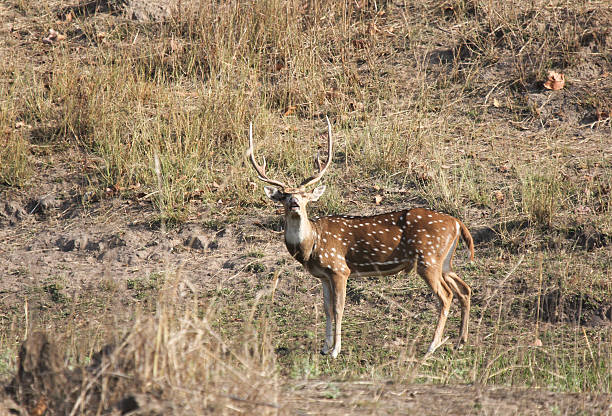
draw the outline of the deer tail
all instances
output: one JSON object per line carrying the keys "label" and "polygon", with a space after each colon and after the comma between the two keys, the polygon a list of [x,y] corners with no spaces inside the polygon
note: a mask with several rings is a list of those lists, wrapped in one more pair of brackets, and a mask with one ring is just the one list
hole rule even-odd
{"label": "deer tail", "polygon": [[474,261],[474,248],[473,239],[468,229],[462,222],[458,220],[459,225],[462,238],[467,245],[470,251],[470,261]]}

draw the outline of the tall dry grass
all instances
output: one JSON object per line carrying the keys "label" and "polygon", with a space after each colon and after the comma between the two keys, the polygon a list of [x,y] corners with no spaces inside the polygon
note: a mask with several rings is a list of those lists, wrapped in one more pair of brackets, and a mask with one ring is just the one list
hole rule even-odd
{"label": "tall dry grass", "polygon": [[[246,412],[254,414],[277,414],[279,406],[279,386],[275,355],[272,348],[267,318],[249,320],[232,336],[215,327],[219,305],[212,301],[205,310],[199,309],[195,299],[181,280],[175,276],[168,280],[159,294],[156,311],[153,316],[140,316],[124,333],[114,332],[117,339],[94,357],[79,386],[71,386],[77,391],[72,395],[71,414],[93,414],[115,408],[162,414],[233,414],[237,412]],[[261,297],[269,297],[270,291],[262,291]]]}

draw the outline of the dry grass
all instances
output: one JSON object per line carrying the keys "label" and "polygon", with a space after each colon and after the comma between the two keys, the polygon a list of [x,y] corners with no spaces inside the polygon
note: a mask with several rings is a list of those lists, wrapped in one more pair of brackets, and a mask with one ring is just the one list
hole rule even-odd
{"label": "dry grass", "polygon": [[[576,8],[569,12],[537,5],[520,7],[454,1],[443,6],[419,5],[396,9],[386,5],[345,3],[339,8],[293,2],[218,4],[208,3],[178,11],[168,24],[144,24],[81,17],[65,25],[46,17],[38,18],[36,31],[52,26],[69,35],[68,41],[44,48],[44,61],[50,71],[29,65],[17,71],[18,62],[6,62],[2,71],[10,81],[4,90],[2,116],[9,127],[2,156],[2,181],[8,185],[27,185],[28,134],[14,125],[29,126],[30,137],[49,144],[69,142],[104,159],[97,169],[97,189],[111,187],[126,192],[137,187],[145,192],[158,191],[152,155],[159,154],[164,184],[155,202],[169,220],[184,220],[189,212],[189,201],[194,195],[205,200],[232,199],[243,205],[257,202],[246,182],[242,155],[245,143],[245,126],[253,119],[263,152],[269,156],[271,174],[295,180],[309,172],[313,144],[311,131],[324,128],[314,121],[327,114],[334,120],[339,146],[338,162],[346,164],[344,174],[336,173],[338,180],[380,178],[387,185],[416,185],[426,202],[459,215],[467,202],[486,203],[492,186],[474,176],[472,155],[490,132],[480,124],[502,112],[523,124],[536,121],[539,111],[524,103],[524,95],[551,67],[579,68],[585,61],[577,51],[592,38],[596,49],[605,40],[600,29],[581,20],[598,18],[593,8]],[[441,19],[450,26],[448,51],[433,49],[430,22]],[[595,108],[605,108],[605,90],[579,98]],[[496,108],[486,109],[476,98],[486,94],[487,100],[501,101]],[[487,165],[477,174],[488,176],[495,166]],[[528,216],[535,215],[529,201],[522,204]],[[419,13],[426,19],[420,23],[412,22]],[[587,29],[579,33],[576,24],[583,23]],[[555,22],[551,27],[537,21]]]}
{"label": "dry grass", "polygon": [[[267,318],[247,321],[235,335],[230,337],[221,334],[213,327],[218,307],[213,300],[203,312],[183,282],[173,274],[162,288],[157,299],[156,313],[137,317],[132,325],[111,334],[115,339],[90,357],[86,366],[76,368],[66,367],[63,357],[64,334],[49,342],[38,333],[31,334],[20,350],[19,372],[8,388],[18,403],[29,410],[39,405],[49,409],[49,414],[97,414],[114,411],[124,413],[136,410],[153,414],[233,414],[237,412],[264,414],[276,414],[278,408],[279,392],[275,355],[271,348]],[[268,290],[260,296],[270,296]]]}
{"label": "dry grass", "polygon": [[270,347],[266,319],[246,323],[237,337],[228,338],[220,335],[211,325],[215,315],[213,305],[201,317],[193,301],[178,298],[174,292],[178,288],[166,286],[154,317],[141,317],[110,353],[100,359],[100,364],[92,374],[85,378],[77,400],[72,407],[80,413],[90,413],[93,400],[103,409],[131,395],[146,394],[152,411],[180,414],[232,414],[236,412],[255,412],[260,415],[276,413],[279,387],[277,379],[274,354]]}
{"label": "dry grass", "polygon": [[[275,221],[244,155],[249,122],[254,121],[258,155],[267,157],[269,176],[293,183],[312,173],[312,155],[325,143],[325,114],[332,119],[336,148],[325,197],[312,209],[319,214],[346,212],[355,214],[425,205],[460,217],[475,232],[478,262],[463,268],[462,275],[475,288],[473,344],[460,353],[442,349],[434,359],[422,361],[421,348],[429,337],[433,314],[425,286],[403,276],[383,281],[354,281],[346,326],[346,350],[337,362],[318,355],[322,324],[318,283],[275,253],[262,252],[261,266],[237,272],[245,281],[235,286],[211,285],[201,299],[179,300],[172,308],[161,294],[155,318],[143,318],[122,338],[109,323],[105,335],[118,343],[118,353],[130,360],[113,363],[94,381],[100,385],[129,361],[136,389],[177,404],[185,414],[238,408],[262,411],[255,402],[277,403],[277,378],[391,379],[412,382],[499,384],[542,387],[565,391],[612,391],[610,327],[592,325],[584,318],[612,299],[609,247],[612,242],[612,160],[609,123],[595,116],[612,107],[610,7],[602,2],[443,2],[303,1],[203,2],[193,7],[184,6],[165,22],[135,22],[111,13],[80,14],[76,8],[69,22],[59,1],[35,3],[11,1],[0,7],[10,19],[2,20],[0,52],[0,195],[36,193],[56,155],[79,180],[77,200],[85,212],[115,198],[154,206],[146,211],[149,224],[183,224],[204,211],[205,223],[216,230],[254,216],[268,225]],[[25,337],[21,311],[10,311],[12,326],[2,333],[0,369],[6,374],[14,367],[15,340]],[[569,82],[563,91],[547,92],[540,87],[549,69],[564,71]],[[82,362],[103,342],[100,334],[85,348],[67,348],[76,362]],[[253,290],[270,287],[269,273],[283,275],[276,297],[255,297]],[[68,37],[49,45],[40,42],[51,27]],[[384,196],[381,208],[373,204],[374,194]],[[83,407],[94,390],[83,389]],[[217,296],[218,305],[208,310],[211,294]],[[105,309],[82,308],[95,315]],[[236,315],[249,324],[236,325]],[[540,338],[545,347],[532,346]]]}

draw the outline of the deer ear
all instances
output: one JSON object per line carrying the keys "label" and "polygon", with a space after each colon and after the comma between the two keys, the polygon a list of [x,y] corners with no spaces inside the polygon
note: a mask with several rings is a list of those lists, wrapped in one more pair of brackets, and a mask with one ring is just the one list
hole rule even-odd
{"label": "deer ear", "polygon": [[310,201],[316,201],[321,197],[324,192],[326,188],[325,184],[314,189],[311,195]]}
{"label": "deer ear", "polygon": [[264,186],[264,190],[269,199],[270,199],[276,202],[280,202],[283,198],[284,197],[283,193],[276,188],[274,187],[268,186]]}

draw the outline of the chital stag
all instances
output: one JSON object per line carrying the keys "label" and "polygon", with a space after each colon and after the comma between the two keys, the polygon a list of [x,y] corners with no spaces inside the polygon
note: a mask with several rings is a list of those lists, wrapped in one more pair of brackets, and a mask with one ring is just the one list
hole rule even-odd
{"label": "chital stag", "polygon": [[[471,288],[452,271],[452,259],[460,236],[470,249],[470,261],[474,256],[473,241],[469,231],[463,223],[452,216],[422,208],[392,212],[370,216],[330,216],[309,220],[306,208],[308,202],[317,201],[326,189],[321,185],[309,193],[305,188],[318,182],[331,164],[333,143],[331,125],[328,119],[328,155],[326,163],[322,166],[317,154],[316,162],[319,172],[301,183],[297,188],[291,188],[282,182],[268,178],[265,171],[265,158],[261,166],[255,159],[251,124],[249,130],[249,147],[247,155],[261,180],[275,187],[265,186],[265,193],[271,200],[284,204],[285,242],[288,252],[313,275],[322,281],[326,325],[325,338],[322,354],[330,353],[335,359],[341,350],[341,326],[345,302],[347,279],[351,276],[374,276],[394,274],[404,270],[409,272],[416,266],[417,272],[428,284],[439,300],[440,308],[437,326],[427,353],[431,353],[448,339],[441,339],[454,294],[461,304],[461,327],[457,348],[467,341]],[[332,318],[335,322],[335,331],[332,327]]]}

